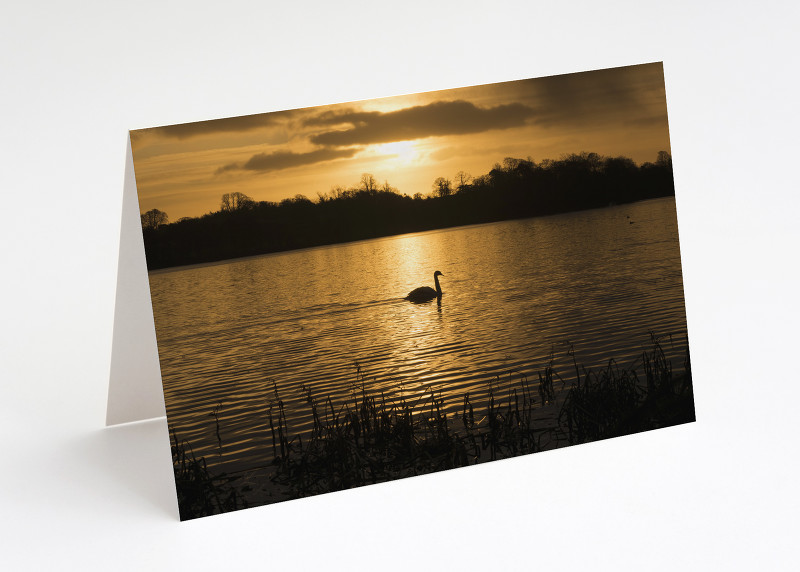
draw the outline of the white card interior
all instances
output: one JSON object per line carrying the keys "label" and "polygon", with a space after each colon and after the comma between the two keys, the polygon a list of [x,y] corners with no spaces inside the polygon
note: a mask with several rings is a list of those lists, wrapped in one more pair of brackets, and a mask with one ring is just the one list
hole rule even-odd
{"label": "white card interior", "polygon": [[119,257],[106,425],[113,425],[166,416],[147,269],[141,226],[138,200],[130,137],[128,137],[122,209]]}

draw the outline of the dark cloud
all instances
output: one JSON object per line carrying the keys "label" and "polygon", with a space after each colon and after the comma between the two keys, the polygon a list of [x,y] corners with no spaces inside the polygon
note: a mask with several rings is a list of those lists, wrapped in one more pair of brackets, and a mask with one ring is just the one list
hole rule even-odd
{"label": "dark cloud", "polygon": [[271,153],[262,153],[254,155],[244,163],[230,163],[217,169],[216,174],[237,170],[261,171],[262,172],[279,170],[338,159],[353,157],[360,149],[319,149],[305,153],[296,153],[289,151],[279,151]]}
{"label": "dark cloud", "polygon": [[313,143],[330,146],[345,146],[419,139],[434,136],[469,134],[498,129],[506,129],[521,126],[533,113],[533,109],[518,103],[483,108],[466,101],[441,101],[422,106],[416,106],[385,113],[379,112],[357,112],[349,109],[337,112],[327,112],[306,121],[306,125],[350,125],[349,129],[322,132],[310,138]]}
{"label": "dark cloud", "polygon": [[585,125],[593,123],[627,123],[656,124],[665,119],[665,101],[663,71],[661,63],[655,63],[555,76],[524,81],[530,82],[536,111],[534,122],[542,127],[554,127],[570,125]]}
{"label": "dark cloud", "polygon": [[631,126],[637,128],[648,128],[666,125],[668,121],[667,113],[665,111],[661,113],[654,112],[649,114],[631,118],[625,122],[625,125]]}
{"label": "dark cloud", "polygon": [[325,126],[348,124],[363,124],[372,119],[383,114],[379,112],[367,112],[357,111],[351,108],[345,108],[337,111],[327,111],[315,116],[308,118],[303,122],[305,125],[316,126],[320,125]]}
{"label": "dark cloud", "polygon": [[182,140],[201,135],[220,133],[231,133],[251,131],[259,128],[277,125],[276,119],[273,114],[259,114],[222,119],[180,124],[133,131],[131,135],[148,132],[170,138]]}

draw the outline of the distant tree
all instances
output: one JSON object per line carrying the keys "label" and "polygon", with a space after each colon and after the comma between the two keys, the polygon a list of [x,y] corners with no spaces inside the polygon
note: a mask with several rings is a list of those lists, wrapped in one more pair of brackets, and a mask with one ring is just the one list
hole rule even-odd
{"label": "distant tree", "polygon": [[529,155],[526,160],[524,159],[509,157],[504,158],[501,170],[512,178],[508,179],[508,181],[523,179],[530,176],[536,168],[536,165]]}
{"label": "distant tree", "polygon": [[463,190],[471,184],[472,178],[470,174],[463,171],[456,172],[455,179],[456,188],[459,192]]}
{"label": "distant tree", "polygon": [[252,198],[240,192],[234,192],[232,193],[226,193],[222,195],[221,204],[221,211],[234,211],[249,208],[255,205],[255,203]]}
{"label": "distant tree", "polygon": [[438,177],[433,183],[433,190],[435,195],[442,197],[448,196],[452,194],[452,185],[451,181],[443,177]]}
{"label": "distant tree", "polygon": [[491,177],[488,173],[474,178],[472,182],[472,186],[473,188],[485,190],[491,188]]}
{"label": "distant tree", "polygon": [[622,156],[617,157],[609,157],[604,159],[604,164],[603,169],[606,174],[615,174],[625,172],[632,172],[637,170],[638,168],[636,164],[632,159]]}
{"label": "distant tree", "polygon": [[397,194],[398,193],[398,189],[392,186],[387,182],[389,181],[385,181],[383,185],[380,187],[380,191],[384,193],[393,193]]}
{"label": "distant tree", "polygon": [[582,152],[578,154],[574,154],[563,155],[559,162],[563,166],[573,172],[581,171],[594,173],[601,172],[603,164],[603,157],[596,153]]}
{"label": "distant tree", "polygon": [[657,157],[656,164],[660,167],[669,168],[667,169],[672,169],[672,159],[670,153],[662,150],[658,152]]}
{"label": "distant tree", "polygon": [[588,164],[591,172],[596,173],[602,171],[603,164],[604,158],[600,155],[596,153],[584,153],[580,154],[585,157]]}
{"label": "distant tree", "polygon": [[340,185],[336,185],[331,188],[330,193],[331,200],[335,200],[344,198],[348,196],[349,191],[344,187]]}
{"label": "distant tree", "polygon": [[378,185],[377,181],[373,175],[368,173],[364,173],[361,177],[360,184],[360,189],[372,193],[378,189]]}
{"label": "distant tree", "polygon": [[152,209],[141,215],[141,224],[143,229],[155,229],[163,225],[168,224],[168,214],[157,209]]}
{"label": "distant tree", "polygon": [[293,205],[313,205],[313,201],[306,196],[302,194],[297,194],[293,197],[284,199],[279,203],[280,206]]}

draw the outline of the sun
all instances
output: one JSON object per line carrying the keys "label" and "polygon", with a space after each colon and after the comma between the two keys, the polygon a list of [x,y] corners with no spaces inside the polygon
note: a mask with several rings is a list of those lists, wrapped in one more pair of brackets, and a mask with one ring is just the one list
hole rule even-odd
{"label": "sun", "polygon": [[414,141],[399,141],[376,145],[374,150],[379,155],[384,155],[394,156],[390,159],[388,156],[387,159],[395,163],[407,164],[416,160],[418,156],[418,152]]}

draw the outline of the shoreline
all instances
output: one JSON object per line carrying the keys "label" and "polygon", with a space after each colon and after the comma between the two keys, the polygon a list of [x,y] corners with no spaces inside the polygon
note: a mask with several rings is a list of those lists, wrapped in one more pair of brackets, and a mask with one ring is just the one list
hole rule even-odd
{"label": "shoreline", "polygon": [[520,220],[539,219],[597,210],[621,207],[634,204],[665,199],[675,199],[675,194],[654,197],[647,197],[630,201],[614,203],[600,206],[588,206],[584,208],[570,209],[561,211],[491,220],[462,224],[439,226],[390,234],[386,234],[333,242],[324,242],[317,244],[269,251],[201,262],[195,262],[155,268],[148,267],[148,275],[155,275],[184,270],[220,265],[239,261],[243,261],[276,255],[342,246],[370,241],[422,234],[440,232]]}

